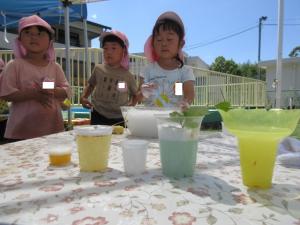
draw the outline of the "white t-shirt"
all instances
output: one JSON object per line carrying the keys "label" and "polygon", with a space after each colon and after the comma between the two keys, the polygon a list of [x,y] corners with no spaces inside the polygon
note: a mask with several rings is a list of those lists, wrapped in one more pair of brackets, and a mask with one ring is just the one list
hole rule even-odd
{"label": "white t-shirt", "polygon": [[153,94],[149,98],[145,100],[144,104],[150,106],[156,106],[161,103],[164,106],[175,106],[181,100],[183,96],[175,95],[175,83],[183,83],[190,80],[195,81],[195,78],[193,73],[192,68],[184,65],[182,68],[178,68],[173,70],[166,70],[160,67],[155,61],[154,63],[149,63],[144,69],[143,78],[144,76],[144,83],[154,83],[158,85],[158,87]]}

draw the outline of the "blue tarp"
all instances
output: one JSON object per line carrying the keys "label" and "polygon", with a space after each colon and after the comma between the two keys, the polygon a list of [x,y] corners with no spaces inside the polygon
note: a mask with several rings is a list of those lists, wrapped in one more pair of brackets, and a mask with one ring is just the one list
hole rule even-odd
{"label": "blue tarp", "polygon": [[[1,11],[0,20],[0,28],[3,29],[5,20],[6,19],[7,28],[17,27],[19,19],[25,16],[33,15],[34,14],[38,14],[42,18],[48,22],[48,23],[53,25],[58,24],[64,24],[64,9],[63,5],[60,0],[0,0],[0,13]],[[70,21],[77,21],[81,19],[87,19],[87,9],[86,4],[77,4],[75,5],[70,5],[69,8],[70,16],[69,14]]]}

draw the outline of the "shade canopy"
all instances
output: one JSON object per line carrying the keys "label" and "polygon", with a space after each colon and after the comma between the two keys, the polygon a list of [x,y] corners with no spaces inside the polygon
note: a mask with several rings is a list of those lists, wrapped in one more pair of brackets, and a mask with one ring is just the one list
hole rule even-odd
{"label": "shade canopy", "polygon": [[[19,19],[25,16],[29,16],[34,14],[38,14],[42,18],[52,25],[59,24],[64,24],[64,10],[63,3],[59,0],[21,0],[23,1],[17,0],[0,0],[0,5],[1,5],[0,9],[1,13],[0,18],[0,28],[4,29],[5,23],[7,28],[14,28],[18,26]],[[69,9],[69,21],[76,21],[87,18],[87,9],[86,4],[83,3],[86,1],[81,1],[81,4],[77,4],[79,3],[75,1],[73,5],[71,1],[67,1],[71,4],[68,5]]]}

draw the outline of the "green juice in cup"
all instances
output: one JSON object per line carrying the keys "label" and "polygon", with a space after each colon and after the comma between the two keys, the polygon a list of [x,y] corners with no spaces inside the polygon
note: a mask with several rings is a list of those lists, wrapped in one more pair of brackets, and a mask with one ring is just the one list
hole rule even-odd
{"label": "green juice in cup", "polygon": [[166,140],[160,139],[160,156],[162,165],[163,174],[173,178],[188,177],[193,175],[197,157],[198,140],[189,140],[185,141],[175,140]]}

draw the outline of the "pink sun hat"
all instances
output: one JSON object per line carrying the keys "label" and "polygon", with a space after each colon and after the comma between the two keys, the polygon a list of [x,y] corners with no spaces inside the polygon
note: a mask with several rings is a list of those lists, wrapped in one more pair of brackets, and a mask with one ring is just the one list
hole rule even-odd
{"label": "pink sun hat", "polygon": [[[146,41],[144,47],[144,53],[148,61],[152,62],[152,63],[158,60],[158,56],[155,53],[153,46],[153,38],[151,34]],[[183,32],[183,37],[185,36],[185,32],[184,25],[181,19],[176,13],[171,11],[168,11],[160,15],[156,21],[155,25],[160,21],[166,19],[168,19],[176,22],[181,28]],[[184,56],[181,48],[179,50],[178,54],[180,59],[183,60]]]}
{"label": "pink sun hat", "polygon": [[[48,23],[37,15],[31,15],[33,16],[24,17],[20,19],[18,29],[19,36],[21,35],[22,30],[28,27],[35,26],[40,26],[46,28],[53,36],[54,32],[54,31]],[[22,58],[26,56],[27,52],[25,48],[24,48],[19,40],[19,37],[17,38],[15,39],[14,48],[14,54],[16,58]],[[55,59],[55,53],[53,45],[53,40],[51,40],[46,54],[49,61],[54,61]]]}
{"label": "pink sun hat", "polygon": [[113,35],[117,37],[123,41],[125,47],[125,51],[121,62],[121,66],[125,69],[128,70],[129,68],[129,54],[128,50],[129,46],[129,42],[127,36],[123,33],[119,31],[115,30],[109,32],[105,32],[101,33],[100,38],[101,44],[103,40],[106,36]]}

